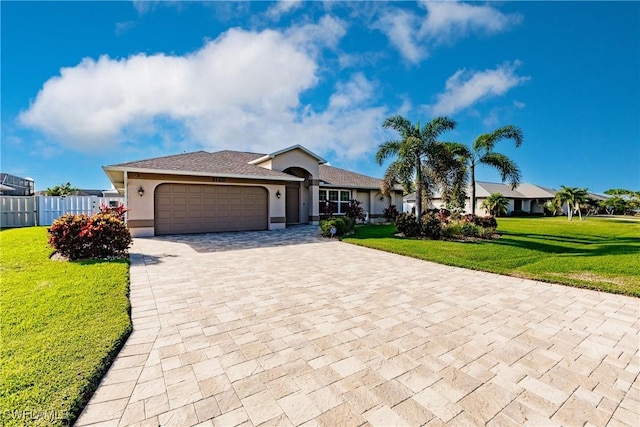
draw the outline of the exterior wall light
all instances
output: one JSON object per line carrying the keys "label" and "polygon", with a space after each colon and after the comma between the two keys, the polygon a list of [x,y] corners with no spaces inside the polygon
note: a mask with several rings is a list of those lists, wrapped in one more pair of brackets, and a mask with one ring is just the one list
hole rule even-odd
{"label": "exterior wall light", "polygon": [[138,193],[141,198],[144,194],[144,190],[145,191],[143,187],[141,185],[138,190]]}
{"label": "exterior wall light", "polygon": [[276,192],[276,196],[279,200],[281,197],[281,193],[278,189]]}

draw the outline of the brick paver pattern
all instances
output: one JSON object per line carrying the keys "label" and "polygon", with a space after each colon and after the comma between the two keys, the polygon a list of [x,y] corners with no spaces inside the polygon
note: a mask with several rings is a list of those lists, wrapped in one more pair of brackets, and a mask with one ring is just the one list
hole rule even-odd
{"label": "brick paver pattern", "polygon": [[640,308],[639,299],[444,266],[317,237],[316,227],[296,227],[285,231],[212,234],[136,239],[131,251],[131,299],[134,330],[76,425],[224,426],[251,425],[395,426],[400,425],[560,425],[637,426],[640,418],[640,389],[639,372]]}

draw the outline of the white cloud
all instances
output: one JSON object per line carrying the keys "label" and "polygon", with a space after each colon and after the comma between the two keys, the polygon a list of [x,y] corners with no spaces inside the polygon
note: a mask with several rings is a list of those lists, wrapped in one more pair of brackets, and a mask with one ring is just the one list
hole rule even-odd
{"label": "white cloud", "polygon": [[122,22],[117,22],[115,25],[115,36],[119,36],[127,32],[136,26],[136,23],[133,21],[124,21]]}
{"label": "white cloud", "polygon": [[133,7],[135,8],[139,15],[143,15],[150,12],[154,11],[157,7],[161,6],[170,6],[176,8],[181,9],[183,5],[183,0],[132,0]]}
{"label": "white cloud", "polygon": [[342,38],[346,33],[347,24],[342,20],[325,14],[319,21],[318,24],[307,24],[290,28],[284,34],[287,41],[293,44],[299,48],[314,56],[318,54],[320,50],[324,48],[335,49]]}
{"label": "white cloud", "polygon": [[371,100],[375,98],[375,85],[362,74],[355,74],[347,81],[339,83],[324,110],[316,111],[310,105],[301,105],[300,96],[319,82],[317,56],[322,47],[335,47],[345,31],[342,21],[325,16],[320,22],[280,32],[269,30],[258,32],[230,29],[195,52],[182,56],[140,54],[122,60],[102,56],[98,60],[84,59],[78,66],[61,69],[60,75],[50,79],[45,83],[30,108],[20,114],[20,122],[47,135],[63,147],[81,151],[110,150],[142,143],[151,139],[162,145],[173,137],[180,145],[189,140],[189,148],[250,150],[266,153],[298,142],[319,153],[333,151],[339,156],[355,156],[373,149],[385,113],[384,108],[371,108]]}
{"label": "white cloud", "polygon": [[427,15],[420,29],[420,34],[438,43],[451,41],[465,36],[472,31],[489,34],[503,31],[513,25],[520,23],[523,18],[518,14],[504,14],[496,9],[487,5],[474,5],[454,1],[438,2],[422,1],[421,5],[427,10]]}
{"label": "white cloud", "polygon": [[390,41],[400,52],[405,59],[411,62],[416,63],[428,56],[426,46],[422,45],[417,30],[417,17],[409,12],[399,9],[395,9],[384,13],[380,19],[374,26],[386,34]]}
{"label": "white cloud", "polygon": [[277,20],[283,15],[288,13],[302,6],[303,2],[302,0],[279,0],[267,10],[266,15],[270,18]]}
{"label": "white cloud", "polygon": [[505,14],[494,8],[486,5],[475,5],[453,1],[434,2],[421,0],[420,4],[427,12],[426,16],[422,17],[402,9],[395,8],[384,11],[379,19],[373,26],[386,34],[390,41],[400,52],[404,59],[412,63],[417,63],[429,56],[429,50],[440,44],[452,42],[459,38],[467,36],[471,33],[483,33],[490,34],[503,31],[523,20],[520,14]]}
{"label": "white cloud", "polygon": [[526,103],[520,101],[514,100],[513,103],[514,107],[518,109],[522,109],[526,107]]}
{"label": "white cloud", "polygon": [[437,102],[425,108],[434,115],[452,115],[478,102],[491,97],[504,95],[508,90],[527,81],[529,77],[516,75],[515,70],[520,64],[519,60],[503,64],[494,69],[475,72],[469,72],[465,70],[459,70],[446,80],[445,91],[437,95]]}

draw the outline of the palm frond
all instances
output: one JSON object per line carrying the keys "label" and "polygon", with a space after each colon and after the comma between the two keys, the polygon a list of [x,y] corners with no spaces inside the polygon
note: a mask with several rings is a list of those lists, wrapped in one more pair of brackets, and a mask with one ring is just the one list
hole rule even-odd
{"label": "palm frond", "polygon": [[453,120],[445,116],[438,116],[433,119],[429,122],[425,124],[421,132],[423,140],[427,143],[435,142],[441,134],[448,130],[453,130],[456,126],[456,122]]}
{"label": "palm frond", "polygon": [[493,131],[493,132],[478,136],[473,145],[473,151],[492,151],[498,142],[504,139],[509,139],[513,140],[516,148],[522,144],[523,138],[523,133],[521,129],[513,125],[507,125]]}
{"label": "palm frond", "polygon": [[378,150],[375,156],[376,161],[380,166],[387,159],[392,156],[398,154],[402,144],[401,141],[387,141],[379,145]]}
{"label": "palm frond", "polygon": [[401,135],[405,136],[407,134],[411,133],[413,129],[411,122],[407,119],[400,115],[388,117],[383,121],[383,127],[391,129],[398,131]]}
{"label": "palm frond", "polygon": [[517,165],[505,155],[498,153],[490,152],[485,154],[479,159],[481,163],[491,166],[498,170],[499,173],[503,182],[508,182],[513,190],[520,183],[521,177],[521,173]]}

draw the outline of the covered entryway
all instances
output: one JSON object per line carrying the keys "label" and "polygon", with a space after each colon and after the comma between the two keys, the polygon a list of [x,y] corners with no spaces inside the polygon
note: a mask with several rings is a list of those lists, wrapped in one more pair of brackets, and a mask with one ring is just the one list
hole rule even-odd
{"label": "covered entryway", "polygon": [[285,206],[286,204],[286,224],[305,224],[309,223],[309,207],[313,205],[313,194],[309,190],[310,183],[312,179],[311,174],[305,169],[298,167],[291,167],[284,170],[284,172],[299,178],[304,178],[304,181],[292,181],[286,183]]}
{"label": "covered entryway", "polygon": [[216,232],[231,231],[245,231],[264,230],[268,229],[268,195],[265,187],[248,186],[211,185],[193,184],[161,184],[155,189],[154,212],[155,235]]}
{"label": "covered entryway", "polygon": [[286,207],[286,224],[296,224],[300,223],[300,182],[288,182],[286,185],[285,201]]}

